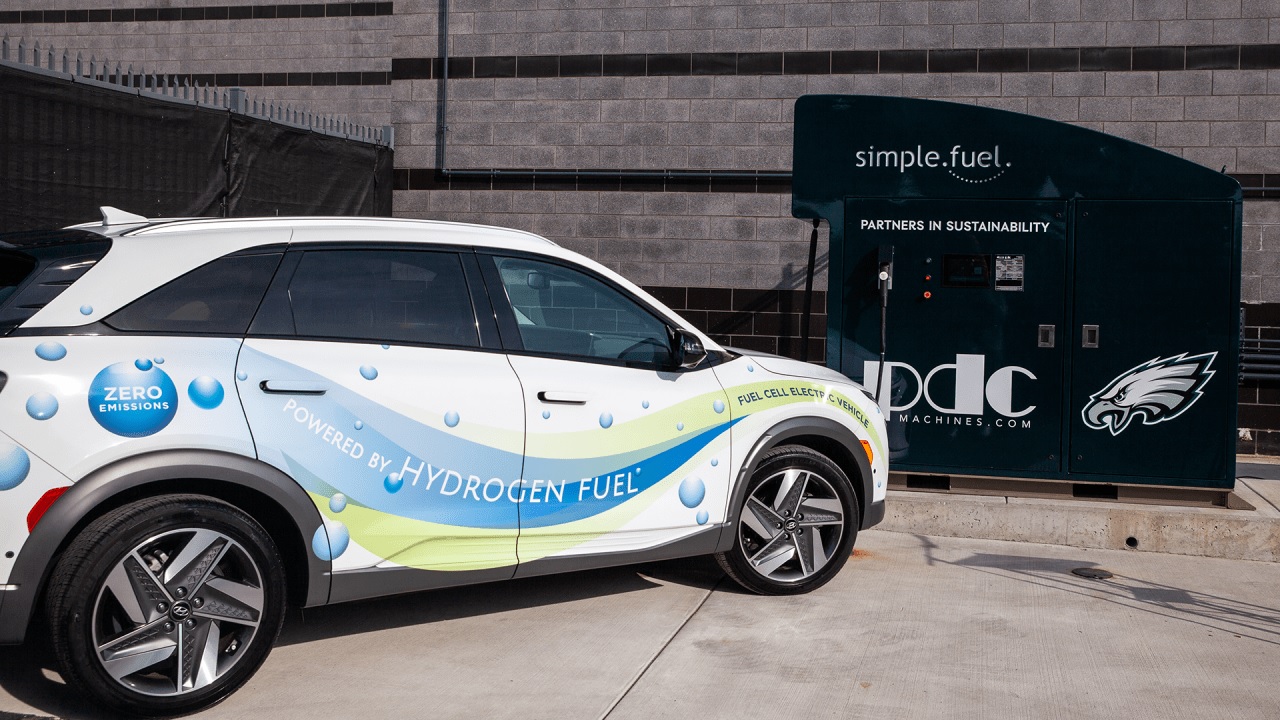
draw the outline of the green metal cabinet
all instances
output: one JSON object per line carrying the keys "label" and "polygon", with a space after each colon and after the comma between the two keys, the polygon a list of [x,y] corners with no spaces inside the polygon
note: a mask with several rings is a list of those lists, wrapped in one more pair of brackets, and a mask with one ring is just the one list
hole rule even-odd
{"label": "green metal cabinet", "polygon": [[[889,419],[890,458],[896,471],[1230,488],[1234,482],[1236,379],[1238,374],[1241,189],[1233,179],[1175,156],[1091,130],[1015,113],[941,102],[889,97],[805,96],[796,103],[793,215],[830,223],[827,364],[875,390]],[[886,313],[887,353],[880,368],[880,267],[891,270]]]}

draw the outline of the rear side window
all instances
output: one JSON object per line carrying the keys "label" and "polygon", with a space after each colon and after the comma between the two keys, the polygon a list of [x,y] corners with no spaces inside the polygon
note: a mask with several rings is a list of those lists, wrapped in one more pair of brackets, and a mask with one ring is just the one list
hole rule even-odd
{"label": "rear side window", "polygon": [[5,335],[24,323],[76,281],[105,255],[111,246],[110,240],[98,234],[80,230],[54,230],[0,234],[0,335]]}
{"label": "rear side window", "polygon": [[182,334],[244,335],[282,257],[282,253],[226,256],[195,269],[136,300],[104,320],[108,326],[126,332]]}
{"label": "rear side window", "polygon": [[19,253],[0,251],[0,304],[4,303],[17,289],[22,282],[29,276],[36,266],[35,260]]}
{"label": "rear side window", "polygon": [[456,253],[419,250],[338,249],[305,251],[291,280],[288,293],[295,332],[298,336],[470,347],[479,347],[477,322],[460,258]]}

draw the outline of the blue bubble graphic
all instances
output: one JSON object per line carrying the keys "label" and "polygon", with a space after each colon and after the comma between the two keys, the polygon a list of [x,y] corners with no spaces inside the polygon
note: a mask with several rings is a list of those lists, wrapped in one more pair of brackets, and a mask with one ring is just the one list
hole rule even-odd
{"label": "blue bubble graphic", "polygon": [[679,431],[683,431],[685,425],[681,422],[676,424],[676,429]]}
{"label": "blue bubble graphic", "polygon": [[347,505],[347,499],[345,495],[341,493],[337,493],[330,499],[329,506],[331,512],[338,513],[342,512]]}
{"label": "blue bubble graphic", "polygon": [[705,510],[700,510],[696,516],[696,520],[699,525],[703,525],[707,523],[709,516],[708,512]]}
{"label": "blue bubble graphic", "polygon": [[56,361],[65,357],[67,353],[65,347],[59,343],[50,341],[41,343],[35,348],[35,354],[41,359],[48,361]]}
{"label": "blue bubble graphic", "polygon": [[93,308],[89,305],[83,305],[79,308],[80,314],[87,316],[93,313]]}
{"label": "blue bubble graphic", "polygon": [[158,365],[163,364],[164,364],[165,360],[163,357],[157,357],[153,358],[154,363]]}
{"label": "blue bubble graphic", "polygon": [[550,411],[548,410],[543,410],[542,413],[542,418],[545,419],[549,419],[551,415]]}
{"label": "blue bubble graphic", "polygon": [[642,401],[642,407],[646,409],[647,409],[651,406],[650,405],[649,401],[646,400]]}
{"label": "blue bubble graphic", "polygon": [[691,476],[682,481],[678,490],[678,494],[681,502],[688,508],[693,508],[699,505],[705,497],[705,486],[702,480]]}
{"label": "blue bubble graphic", "polygon": [[141,371],[147,371],[153,368],[153,363],[150,359],[141,358],[136,360],[134,364],[137,369]]}
{"label": "blue bubble graphic", "polygon": [[239,371],[236,375],[237,379],[241,381],[245,381],[249,378],[247,372],[243,371]]}
{"label": "blue bubble graphic", "polygon": [[30,459],[26,451],[17,445],[6,442],[0,440],[0,491],[12,489],[21,484],[26,478],[30,469]]}
{"label": "blue bubble graphic", "polygon": [[359,369],[360,375],[366,379],[372,381],[378,377],[378,372],[376,368],[370,365],[362,365]]}
{"label": "blue bubble graphic", "polygon": [[354,429],[359,430],[363,429],[364,425],[364,423],[360,420],[356,420],[354,424]]}
{"label": "blue bubble graphic", "polygon": [[381,348],[385,350],[390,348],[390,344],[384,344],[386,343],[382,344],[381,343]]}
{"label": "blue bubble graphic", "polygon": [[343,523],[335,521],[326,521],[322,526],[318,527],[312,538],[312,549],[316,556],[323,560],[333,560],[342,555],[348,547],[350,542],[350,536],[349,531]]}
{"label": "blue bubble graphic", "polygon": [[710,465],[713,467],[718,466],[718,459],[714,458],[713,457],[710,461]]}
{"label": "blue bubble graphic", "polygon": [[444,416],[444,422],[449,427],[456,427],[460,421],[460,415],[455,411],[448,411]]}
{"label": "blue bubble graphic", "polygon": [[311,546],[314,554],[322,560],[329,560],[331,559],[327,533],[323,525],[320,525],[313,535]]}
{"label": "blue bubble graphic", "polygon": [[327,521],[326,524],[329,536],[329,542],[332,552],[332,558],[336,559],[344,553],[348,547],[350,542],[350,534],[348,529],[343,523],[335,521]]}
{"label": "blue bubble graphic", "polygon": [[57,412],[59,408],[59,404],[56,398],[52,394],[44,392],[34,394],[28,398],[26,405],[26,409],[31,418],[38,420],[46,420],[54,416]]}
{"label": "blue bubble graphic", "polygon": [[218,407],[223,401],[225,394],[222,384],[215,378],[208,376],[201,376],[196,378],[189,384],[188,391],[189,397],[196,406],[208,410]]}
{"label": "blue bubble graphic", "polygon": [[105,429],[117,435],[134,438],[149,436],[165,428],[175,416],[179,403],[178,391],[167,373],[153,365],[147,370],[140,370],[133,362],[121,362],[109,366],[98,373],[91,382],[88,395],[88,406],[95,420]]}
{"label": "blue bubble graphic", "polygon": [[750,365],[747,366],[747,371],[750,372],[754,372],[755,369],[754,366]]}
{"label": "blue bubble graphic", "polygon": [[714,401],[713,406],[714,411],[718,414],[723,413],[725,406],[722,401],[718,399]]}
{"label": "blue bubble graphic", "polygon": [[614,420],[612,414],[607,412],[605,412],[600,415],[599,419],[599,423],[601,427],[606,429],[612,426]]}
{"label": "blue bubble graphic", "polygon": [[403,487],[404,481],[400,474],[392,472],[384,480],[384,487],[387,492],[393,494],[397,492]]}

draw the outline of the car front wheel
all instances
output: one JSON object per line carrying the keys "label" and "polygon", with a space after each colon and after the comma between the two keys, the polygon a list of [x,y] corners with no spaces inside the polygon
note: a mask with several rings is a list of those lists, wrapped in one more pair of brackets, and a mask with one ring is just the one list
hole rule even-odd
{"label": "car front wheel", "polygon": [[767,595],[799,594],[810,591],[824,584],[837,574],[851,553],[859,524],[859,505],[848,476],[825,455],[802,446],[784,446],[767,452],[748,482],[741,506],[737,510],[736,542],[731,550],[715,555],[721,566],[736,581],[748,590]]}
{"label": "car front wheel", "polygon": [[51,577],[46,605],[55,651],[65,680],[106,706],[131,715],[166,716],[190,713],[221,701],[250,678],[267,657],[282,624],[285,600],[283,563],[271,538],[252,518],[234,507],[204,496],[171,495],[136,502],[108,513],[87,526],[65,550]]}

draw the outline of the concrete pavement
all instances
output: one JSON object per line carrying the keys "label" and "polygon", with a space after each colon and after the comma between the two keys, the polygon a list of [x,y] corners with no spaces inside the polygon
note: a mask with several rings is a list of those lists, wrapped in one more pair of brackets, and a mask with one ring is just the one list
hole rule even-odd
{"label": "concrete pavement", "polygon": [[[769,599],[740,593],[711,562],[700,559],[525,580],[337,606],[292,616],[267,665],[244,689],[200,718],[546,718],[565,719],[829,717],[837,718],[1169,718],[1280,718],[1274,671],[1280,652],[1280,566],[1270,563],[894,533],[876,530],[861,534],[858,554],[831,584],[808,596]],[[60,684],[37,643],[26,649],[0,648],[0,720],[34,716],[100,718]],[[1110,580],[1088,580],[1069,572],[1082,567],[1105,568],[1116,575]]]}

